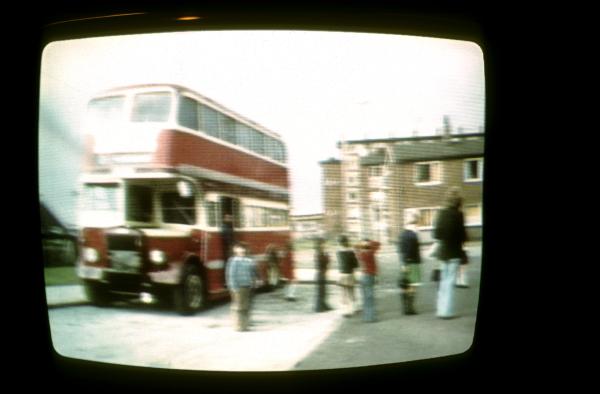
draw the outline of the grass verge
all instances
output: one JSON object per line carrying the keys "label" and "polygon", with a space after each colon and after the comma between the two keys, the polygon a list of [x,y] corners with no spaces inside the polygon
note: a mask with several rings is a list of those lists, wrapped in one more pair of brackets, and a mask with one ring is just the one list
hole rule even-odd
{"label": "grass verge", "polygon": [[67,266],[65,267],[50,267],[44,268],[46,286],[71,285],[75,285],[80,283],[78,278],[76,274],[76,269],[72,266]]}

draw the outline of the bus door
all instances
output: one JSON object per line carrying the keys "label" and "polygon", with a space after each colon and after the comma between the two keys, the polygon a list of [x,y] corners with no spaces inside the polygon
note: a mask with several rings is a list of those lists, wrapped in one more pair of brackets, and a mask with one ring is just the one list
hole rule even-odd
{"label": "bus door", "polygon": [[224,268],[223,273],[225,273],[225,268],[228,258],[232,256],[232,249],[233,245],[236,240],[235,232],[235,228],[239,226],[239,199],[226,196],[221,196],[220,201],[220,213],[222,248],[222,253],[224,264]]}

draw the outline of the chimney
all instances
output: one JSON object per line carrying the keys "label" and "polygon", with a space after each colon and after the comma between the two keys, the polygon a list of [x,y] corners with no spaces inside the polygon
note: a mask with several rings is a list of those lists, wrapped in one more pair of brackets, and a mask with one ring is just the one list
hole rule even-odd
{"label": "chimney", "polygon": [[452,128],[449,115],[444,115],[443,120],[443,133],[442,138],[445,142],[449,142],[452,132]]}

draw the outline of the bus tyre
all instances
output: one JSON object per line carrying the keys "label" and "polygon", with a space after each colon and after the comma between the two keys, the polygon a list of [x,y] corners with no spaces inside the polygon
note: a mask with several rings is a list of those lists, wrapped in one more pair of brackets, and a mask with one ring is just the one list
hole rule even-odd
{"label": "bus tyre", "polygon": [[205,306],[206,298],[206,294],[203,279],[198,268],[194,266],[185,267],[181,283],[176,288],[174,292],[174,300],[175,308],[179,314],[186,316],[192,315]]}
{"label": "bus tyre", "polygon": [[85,293],[88,299],[93,305],[98,306],[106,306],[110,303],[111,299],[109,292],[106,286],[100,283],[99,283],[89,281],[84,283],[84,287]]}

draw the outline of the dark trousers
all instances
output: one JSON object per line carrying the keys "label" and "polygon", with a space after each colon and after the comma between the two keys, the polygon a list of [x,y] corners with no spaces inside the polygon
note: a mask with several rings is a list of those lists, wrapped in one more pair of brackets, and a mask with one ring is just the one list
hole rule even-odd
{"label": "dark trousers", "polygon": [[316,278],[317,288],[317,294],[316,298],[315,311],[321,311],[331,309],[327,304],[326,299],[327,296],[326,291],[326,279],[324,273],[318,273]]}

